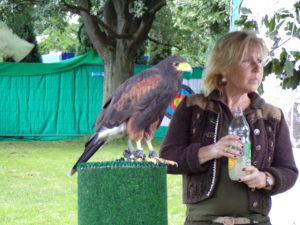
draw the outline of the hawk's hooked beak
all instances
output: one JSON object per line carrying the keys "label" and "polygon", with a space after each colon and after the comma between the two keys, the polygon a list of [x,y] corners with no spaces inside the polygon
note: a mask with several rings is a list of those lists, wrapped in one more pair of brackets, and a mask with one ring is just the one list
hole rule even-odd
{"label": "hawk's hooked beak", "polygon": [[176,69],[180,71],[192,73],[193,70],[191,66],[189,66],[191,65],[185,62],[181,62],[181,64],[180,62],[176,68],[178,68]]}

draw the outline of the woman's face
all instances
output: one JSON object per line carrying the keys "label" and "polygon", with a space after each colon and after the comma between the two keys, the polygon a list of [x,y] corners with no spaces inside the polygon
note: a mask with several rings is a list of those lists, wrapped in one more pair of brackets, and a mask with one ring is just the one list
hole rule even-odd
{"label": "woman's face", "polygon": [[243,94],[253,92],[257,90],[262,80],[263,74],[263,61],[261,49],[256,45],[250,42],[248,51],[246,55],[238,62],[233,63],[222,75],[227,78],[226,90],[237,93]]}

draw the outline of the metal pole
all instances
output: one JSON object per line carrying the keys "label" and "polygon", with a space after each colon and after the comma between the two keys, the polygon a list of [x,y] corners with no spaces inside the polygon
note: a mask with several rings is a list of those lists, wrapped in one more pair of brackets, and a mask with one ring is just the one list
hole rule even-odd
{"label": "metal pole", "polygon": [[231,4],[230,11],[231,9],[230,18],[230,31],[236,31],[238,30],[238,26],[234,24],[234,20],[235,21],[239,19],[239,14],[241,5],[243,1],[244,0],[231,0]]}

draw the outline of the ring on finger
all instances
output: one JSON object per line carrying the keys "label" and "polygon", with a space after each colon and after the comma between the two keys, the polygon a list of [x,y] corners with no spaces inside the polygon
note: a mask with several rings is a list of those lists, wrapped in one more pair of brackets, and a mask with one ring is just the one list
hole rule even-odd
{"label": "ring on finger", "polygon": [[226,153],[228,152],[228,151],[226,147],[224,149],[225,154]]}

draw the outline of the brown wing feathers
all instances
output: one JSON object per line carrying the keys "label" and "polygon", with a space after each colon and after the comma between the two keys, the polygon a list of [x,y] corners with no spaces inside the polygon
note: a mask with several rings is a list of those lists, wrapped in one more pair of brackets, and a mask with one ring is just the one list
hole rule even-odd
{"label": "brown wing feathers", "polygon": [[115,110],[121,112],[119,111],[125,110],[130,107],[135,107],[139,102],[141,98],[142,97],[146,95],[151,91],[156,90],[159,85],[160,80],[161,82],[161,76],[157,74],[152,75],[152,76],[142,79],[133,85],[131,85],[131,89],[127,92],[123,92],[118,100],[115,101],[112,106]]}

